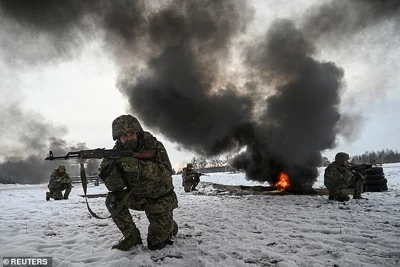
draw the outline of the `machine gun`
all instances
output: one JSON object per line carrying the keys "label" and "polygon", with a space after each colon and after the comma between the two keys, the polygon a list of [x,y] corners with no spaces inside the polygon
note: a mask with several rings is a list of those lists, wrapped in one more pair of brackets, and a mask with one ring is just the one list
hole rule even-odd
{"label": "machine gun", "polygon": [[349,164],[349,168],[353,173],[357,173],[362,175],[364,176],[366,175],[365,171],[371,168],[372,168],[372,164]]}

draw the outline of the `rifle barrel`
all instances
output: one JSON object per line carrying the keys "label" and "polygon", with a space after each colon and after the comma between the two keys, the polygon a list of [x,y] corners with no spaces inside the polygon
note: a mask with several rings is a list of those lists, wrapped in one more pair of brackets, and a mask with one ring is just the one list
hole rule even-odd
{"label": "rifle barrel", "polygon": [[58,157],[50,156],[45,158],[45,160],[53,160],[62,159],[66,160],[70,158],[80,158],[77,156],[71,156],[65,155],[67,156],[56,156]]}

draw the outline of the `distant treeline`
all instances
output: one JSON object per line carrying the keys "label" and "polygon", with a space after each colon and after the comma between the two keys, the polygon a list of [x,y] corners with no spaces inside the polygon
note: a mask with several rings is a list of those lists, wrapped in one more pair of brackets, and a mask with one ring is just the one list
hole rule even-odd
{"label": "distant treeline", "polygon": [[377,152],[373,151],[367,151],[361,155],[351,155],[351,162],[356,164],[367,163],[375,164],[378,163],[395,163],[400,162],[400,154],[397,150],[395,151],[388,149],[384,150],[378,151]]}

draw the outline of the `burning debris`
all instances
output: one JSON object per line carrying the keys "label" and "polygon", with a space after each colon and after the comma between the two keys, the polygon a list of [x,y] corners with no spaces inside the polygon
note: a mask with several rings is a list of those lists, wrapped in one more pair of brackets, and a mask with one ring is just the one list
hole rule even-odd
{"label": "burning debris", "polygon": [[290,183],[289,176],[284,172],[282,172],[279,174],[278,181],[275,185],[278,190],[279,191],[283,191],[288,188],[290,187]]}
{"label": "burning debris", "polygon": [[[342,132],[338,124],[342,117],[339,109],[344,71],[334,63],[316,59],[314,42],[319,31],[315,23],[305,23],[302,28],[290,19],[275,20],[261,39],[250,40],[246,45],[238,41],[247,33],[254,11],[247,1],[187,1],[173,0],[153,5],[148,1],[113,1],[109,0],[93,1],[28,1],[2,0],[0,4],[1,16],[10,24],[27,26],[39,35],[46,34],[57,38],[48,38],[48,46],[61,53],[61,58],[79,43],[73,36],[93,36],[101,32],[107,47],[120,67],[118,86],[120,90],[129,100],[131,112],[138,116],[143,123],[185,148],[208,156],[247,149],[233,160],[233,167],[245,170],[249,179],[268,182],[281,190],[306,191],[311,188],[317,177],[317,167],[321,162],[321,151],[334,147],[337,135]],[[329,7],[318,9],[321,13],[311,13],[309,22],[322,19],[318,14],[334,14],[331,8],[343,5],[332,0]],[[379,17],[391,8],[385,8],[385,1],[373,2],[374,7],[381,7]],[[241,60],[241,67],[231,71],[227,66]],[[354,7],[371,4],[366,1],[354,1]],[[244,57],[237,57],[233,51],[240,51]],[[360,25],[367,27],[361,20]]]}

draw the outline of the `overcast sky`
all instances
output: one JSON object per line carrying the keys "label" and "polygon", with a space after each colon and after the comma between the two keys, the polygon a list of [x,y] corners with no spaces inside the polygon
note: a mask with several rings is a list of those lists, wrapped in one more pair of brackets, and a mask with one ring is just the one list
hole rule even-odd
{"label": "overcast sky", "polygon": [[[20,43],[2,21],[0,56],[1,56],[0,69],[0,104],[2,108],[17,106],[29,116],[68,129],[63,137],[72,142],[85,142],[89,148],[112,147],[114,143],[111,134],[111,124],[114,118],[127,112],[127,101],[117,88],[118,69],[109,52],[102,42],[96,38],[81,46],[78,52],[63,60],[40,62],[33,64],[12,64],[6,60],[12,49],[24,49],[25,45]],[[354,115],[356,130],[346,137],[337,136],[337,147],[322,153],[332,159],[337,151],[345,151],[351,154],[358,154],[368,151],[384,149],[400,150],[400,122],[400,74],[400,35],[393,21],[379,23],[339,41],[334,45],[327,45],[328,40],[321,39],[316,42],[318,58],[327,61],[332,61],[345,70],[344,78],[345,84],[342,94],[341,109]],[[319,1],[299,0],[291,1],[254,1],[256,13],[251,32],[253,36],[264,33],[274,18],[290,18],[300,25],[303,12]],[[175,168],[191,159],[195,155],[159,133],[155,133],[156,137],[164,143]],[[3,121],[0,130],[1,141],[0,152],[3,156],[16,146],[15,129]],[[206,134],[208,129],[198,129]],[[145,130],[153,131],[144,124]],[[26,44],[31,50],[33,45]]]}

